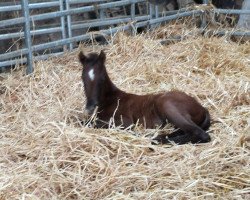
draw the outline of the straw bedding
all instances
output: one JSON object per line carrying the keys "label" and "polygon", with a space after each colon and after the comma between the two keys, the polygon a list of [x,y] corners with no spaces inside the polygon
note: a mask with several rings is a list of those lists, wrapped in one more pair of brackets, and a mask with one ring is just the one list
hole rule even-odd
{"label": "straw bedding", "polygon": [[[169,25],[154,32],[135,36],[129,36],[124,33],[118,34],[111,38],[107,46],[91,45],[82,45],[80,49],[66,54],[62,57],[36,63],[34,76],[22,76],[24,70],[22,68],[14,73],[1,75],[0,102],[0,199],[156,199],[250,199],[250,105],[250,47],[249,43],[241,44],[233,43],[225,37],[201,37],[195,29],[189,29],[176,25]],[[210,129],[212,139],[210,143],[194,145],[152,146],[149,139],[161,131],[156,129],[146,130],[139,126],[132,130],[122,130],[111,125],[111,129],[93,129],[89,123],[82,125],[81,121],[87,121],[87,117],[84,113],[85,99],[81,79],[81,66],[77,59],[79,50],[89,51],[98,51],[104,47],[107,54],[107,69],[111,78],[117,86],[129,92],[140,94],[161,92],[168,90],[179,89],[197,98],[210,112],[214,121]],[[161,46],[160,39],[169,37],[175,30],[186,37],[179,42]],[[170,133],[173,127],[168,126],[163,130]]]}

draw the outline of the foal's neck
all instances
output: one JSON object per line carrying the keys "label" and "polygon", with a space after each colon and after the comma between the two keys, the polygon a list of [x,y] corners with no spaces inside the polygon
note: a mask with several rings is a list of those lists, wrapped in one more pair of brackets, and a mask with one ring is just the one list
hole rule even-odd
{"label": "foal's neck", "polygon": [[121,90],[116,87],[114,83],[113,83],[108,75],[107,70],[106,72],[106,68],[105,66],[104,72],[104,76],[103,85],[101,87],[103,88],[102,92],[102,96],[103,100],[112,98],[113,96],[118,94],[118,93],[122,92]]}

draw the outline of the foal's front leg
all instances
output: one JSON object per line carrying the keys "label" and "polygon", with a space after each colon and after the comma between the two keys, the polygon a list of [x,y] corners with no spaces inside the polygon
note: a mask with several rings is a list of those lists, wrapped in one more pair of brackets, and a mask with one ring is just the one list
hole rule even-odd
{"label": "foal's front leg", "polygon": [[166,134],[159,134],[159,135],[154,138],[153,138],[151,143],[152,145],[163,144],[169,144],[170,142],[168,139]]}

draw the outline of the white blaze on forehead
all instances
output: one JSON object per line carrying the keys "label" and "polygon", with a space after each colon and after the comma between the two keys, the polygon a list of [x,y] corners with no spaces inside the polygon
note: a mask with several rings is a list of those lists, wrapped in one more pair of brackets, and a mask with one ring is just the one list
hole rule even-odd
{"label": "white blaze on forehead", "polygon": [[89,78],[93,81],[95,76],[94,71],[94,69],[91,69],[88,73]]}

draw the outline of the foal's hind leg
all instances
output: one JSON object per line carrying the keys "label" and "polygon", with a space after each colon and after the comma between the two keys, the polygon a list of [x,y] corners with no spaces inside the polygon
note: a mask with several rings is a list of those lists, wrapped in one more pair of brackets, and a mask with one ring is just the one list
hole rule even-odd
{"label": "foal's hind leg", "polygon": [[169,140],[168,138],[169,142],[173,142],[180,145],[183,144],[190,143],[188,142],[194,143],[198,143],[198,141],[193,137],[194,136],[187,133],[184,133],[186,134],[176,136],[174,137],[169,138]]}
{"label": "foal's hind leg", "polygon": [[192,144],[199,143],[205,143],[211,140],[202,140],[198,137],[195,136],[191,134],[185,133],[187,134],[181,135],[167,139],[170,141],[168,142],[175,142],[177,144],[182,145],[180,144],[185,144],[191,142]]}
{"label": "foal's hind leg", "polygon": [[169,137],[169,140],[175,142],[179,144],[184,144],[189,142],[194,143],[203,143],[208,142],[211,140],[209,135],[202,129],[191,120],[189,115],[183,116],[179,113],[175,113],[174,117],[170,116],[168,117],[169,121],[179,128],[185,133],[184,135],[180,135],[173,137]]}
{"label": "foal's hind leg", "polygon": [[156,143],[164,144],[168,144],[172,142],[173,142],[180,145],[183,144],[189,143],[189,142],[193,143],[197,143],[199,142],[196,138],[195,136],[194,138],[192,134],[184,133],[182,130],[181,134],[175,134],[175,131],[173,136],[172,133],[168,135],[164,134],[161,134],[152,139],[153,141],[157,141],[157,143],[153,142],[151,143],[154,144],[158,144]]}
{"label": "foal's hind leg", "polygon": [[[172,141],[178,144],[183,144],[191,142],[194,143],[203,143],[208,142],[211,140],[209,135],[191,120],[191,118],[188,114],[184,115],[182,115],[179,111],[179,110],[174,107],[172,107],[168,109],[166,113],[166,117],[169,121],[170,122],[182,131],[185,133],[181,135],[176,135],[174,132],[172,136],[171,135],[166,139],[162,140],[158,140],[158,136],[153,140],[156,140],[161,143],[169,143],[169,141]],[[163,136],[159,137],[163,139]]]}

